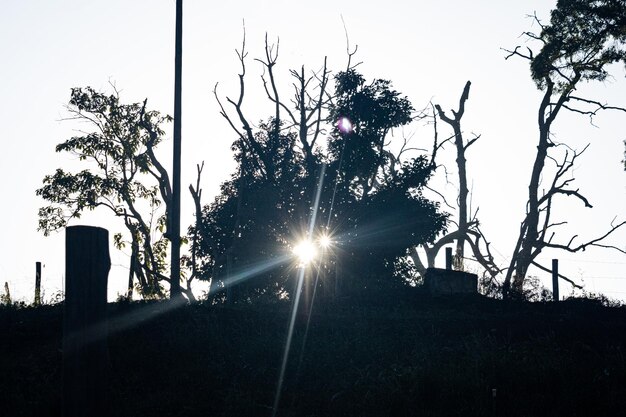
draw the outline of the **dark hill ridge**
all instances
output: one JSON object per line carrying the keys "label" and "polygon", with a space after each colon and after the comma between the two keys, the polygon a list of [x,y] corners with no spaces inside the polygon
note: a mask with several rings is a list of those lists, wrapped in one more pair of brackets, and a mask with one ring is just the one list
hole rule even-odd
{"label": "dark hill ridge", "polygon": [[[297,371],[307,315],[299,314],[278,416],[401,416],[408,415],[441,416],[603,416],[624,415],[626,408],[626,309],[602,307],[598,302],[575,300],[552,304],[503,302],[479,297],[430,299],[415,292],[402,291],[358,299],[347,298],[335,303],[320,302],[315,305],[304,355]],[[165,303],[110,304],[111,330],[109,341],[110,365],[109,401],[112,416],[270,416],[289,319],[290,303],[223,306],[193,305],[162,314]],[[61,335],[62,305],[36,308],[0,308],[0,416],[59,415],[61,384]],[[177,386],[175,395],[170,394],[172,383]]]}

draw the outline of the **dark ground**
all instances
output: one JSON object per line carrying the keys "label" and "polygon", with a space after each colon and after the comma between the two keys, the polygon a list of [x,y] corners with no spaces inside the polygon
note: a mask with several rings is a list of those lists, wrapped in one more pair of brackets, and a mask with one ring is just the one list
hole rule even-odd
{"label": "dark ground", "polygon": [[[626,308],[607,308],[594,301],[574,300],[553,304],[506,302],[482,298],[431,299],[411,290],[357,299],[316,303],[299,373],[298,366],[307,316],[299,315],[278,416],[625,416],[626,410]],[[270,416],[275,393],[288,322],[290,303],[223,306],[195,305],[160,314],[166,303],[109,304],[110,313],[108,414],[112,416]],[[33,308],[0,308],[0,416],[61,415],[61,345],[62,305]]]}

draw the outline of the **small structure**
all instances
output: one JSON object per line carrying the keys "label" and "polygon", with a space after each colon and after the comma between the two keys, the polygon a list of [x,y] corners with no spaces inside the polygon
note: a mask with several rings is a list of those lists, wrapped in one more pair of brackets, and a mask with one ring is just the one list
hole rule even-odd
{"label": "small structure", "polygon": [[424,287],[430,295],[436,296],[456,294],[478,294],[478,275],[465,272],[446,269],[434,268],[427,268],[424,280]]}

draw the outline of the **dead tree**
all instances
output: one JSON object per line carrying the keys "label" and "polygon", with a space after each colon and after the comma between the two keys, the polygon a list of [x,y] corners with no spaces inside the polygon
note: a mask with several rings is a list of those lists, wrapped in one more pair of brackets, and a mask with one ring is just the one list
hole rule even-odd
{"label": "dead tree", "polygon": [[[612,222],[607,231],[596,238],[575,245],[576,235],[561,243],[555,240],[555,228],[568,222],[553,220],[553,201],[560,197],[573,197],[588,207],[593,207],[579,189],[572,186],[574,179],[571,174],[574,163],[584,151],[578,152],[563,144],[554,141],[552,135],[553,124],[561,112],[566,110],[593,118],[600,110],[611,110],[626,111],[623,107],[610,106],[597,100],[579,96],[576,91],[579,84],[585,81],[604,80],[608,75],[606,68],[609,64],[626,60],[624,28],[615,15],[615,10],[621,10],[622,18],[626,13],[622,8],[612,9],[614,1],[607,0],[590,4],[581,0],[574,0],[567,6],[560,0],[552,14],[550,25],[545,25],[534,15],[534,21],[541,27],[541,33],[525,32],[528,38],[541,44],[541,51],[536,55],[530,47],[523,51],[518,47],[508,52],[507,59],[514,56],[529,61],[533,79],[543,94],[538,110],[538,145],[528,187],[528,197],[525,214],[520,226],[519,234],[504,281],[503,295],[520,294],[530,265],[547,270],[535,260],[544,249],[549,248],[577,252],[593,246],[610,248],[626,253],[624,249],[602,242],[616,230],[625,225],[626,221]],[[546,169],[546,163],[554,163],[556,170],[552,173]],[[559,148],[565,149],[560,158],[553,153]]]}
{"label": "dead tree", "polygon": [[[412,249],[411,257],[419,273],[423,277],[427,267],[435,267],[435,259],[440,250],[447,245],[456,243],[454,262],[455,269],[462,270],[465,257],[465,245],[469,246],[474,260],[483,267],[487,276],[491,279],[501,272],[490,251],[490,244],[485,238],[479,227],[478,209],[473,214],[469,212],[469,195],[467,175],[467,165],[466,150],[479,139],[481,135],[475,135],[469,140],[465,140],[461,124],[461,120],[465,112],[465,105],[469,97],[471,83],[469,80],[465,85],[459,101],[459,106],[457,110],[451,110],[452,116],[448,116],[442,109],[439,104],[434,105],[433,113],[434,143],[431,158],[431,164],[436,165],[437,154],[444,145],[450,141],[454,143],[456,151],[456,162],[458,174],[459,190],[456,203],[458,214],[457,220],[452,220],[451,224],[456,227],[436,240],[433,244],[424,244],[420,247],[425,251],[425,261],[421,258],[417,247]],[[438,138],[437,117],[453,129],[453,135],[440,142]]]}
{"label": "dead tree", "polygon": [[[279,41],[275,46],[268,43],[267,34],[265,38],[264,59],[254,59],[263,65],[264,71],[261,78],[267,98],[273,104],[274,112],[272,121],[273,133],[278,138],[280,131],[296,129],[298,133],[298,149],[302,154],[306,162],[307,169],[314,170],[317,161],[314,151],[318,138],[324,132],[323,128],[326,115],[324,111],[331,98],[327,90],[330,72],[327,67],[326,57],[320,70],[307,75],[303,65],[299,71],[289,70],[294,79],[292,99],[287,102],[281,98],[277,84],[275,70],[279,52]],[[242,127],[238,128],[234,117],[226,110],[217,93],[217,83],[214,89],[214,94],[220,108],[220,114],[224,117],[240,139],[253,164],[251,168],[259,171],[267,178],[273,178],[273,165],[269,156],[255,138],[252,126],[243,109],[243,102],[245,94],[246,56],[247,58],[245,31],[241,51],[236,51],[242,70],[239,76],[239,94],[236,100],[226,96],[226,101],[231,105],[235,112],[237,121]],[[252,158],[252,154],[259,158]]]}

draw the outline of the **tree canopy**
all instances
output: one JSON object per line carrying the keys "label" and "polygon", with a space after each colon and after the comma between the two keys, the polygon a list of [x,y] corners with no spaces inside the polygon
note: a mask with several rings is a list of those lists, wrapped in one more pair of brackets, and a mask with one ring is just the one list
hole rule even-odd
{"label": "tree canopy", "polygon": [[[398,161],[388,149],[389,135],[392,129],[408,124],[412,119],[413,107],[408,99],[393,89],[389,81],[377,79],[369,83],[353,68],[335,75],[335,91],[324,122],[329,134],[327,143],[304,150],[299,135],[299,126],[288,126],[285,121],[273,119],[261,123],[252,136],[239,137],[232,146],[239,168],[222,186],[220,195],[202,210],[202,230],[196,246],[203,263],[205,279],[212,278],[217,286],[226,279],[228,267],[232,276],[255,265],[268,265],[267,269],[262,275],[238,286],[257,293],[277,293],[291,290],[286,284],[293,263],[291,251],[300,239],[316,239],[322,234],[330,236],[335,250],[341,253],[342,266],[355,279],[363,278],[362,285],[372,279],[390,279],[396,260],[407,255],[407,250],[417,244],[432,240],[445,226],[447,217],[438,210],[438,205],[424,198],[421,191],[434,169],[427,158],[419,157]],[[307,236],[309,224],[314,215],[313,236]],[[349,124],[349,129],[339,126],[338,121]]]}
{"label": "tree canopy", "polygon": [[[50,204],[39,209],[39,229],[45,235],[62,228],[73,218],[79,218],[84,211],[102,207],[122,219],[130,237],[131,251],[129,285],[132,293],[133,276],[137,277],[139,290],[146,296],[160,295],[162,291],[159,281],[165,279],[167,240],[164,235],[167,221],[161,207],[168,204],[171,192],[168,174],[155,155],[155,149],[163,139],[163,125],[172,119],[147,108],[147,100],[142,103],[121,104],[117,93],[108,95],[87,87],[72,89],[68,109],[73,119],[89,123],[94,130],[71,138],[56,146],[56,152],[68,152],[75,155],[90,167],[76,173],[67,172],[61,169],[43,179],[43,186],[35,192]],[[122,234],[115,234],[114,242],[120,248],[126,244]]]}
{"label": "tree canopy", "polygon": [[560,88],[567,88],[577,78],[584,80],[604,80],[608,76],[607,65],[616,62],[626,63],[626,1],[622,0],[558,0],[556,8],[551,12],[550,25],[542,25],[541,34],[531,36],[540,40],[543,45],[540,51],[531,61],[531,73],[533,78],[541,88],[545,87],[547,77],[559,76],[563,78],[558,84]]}

